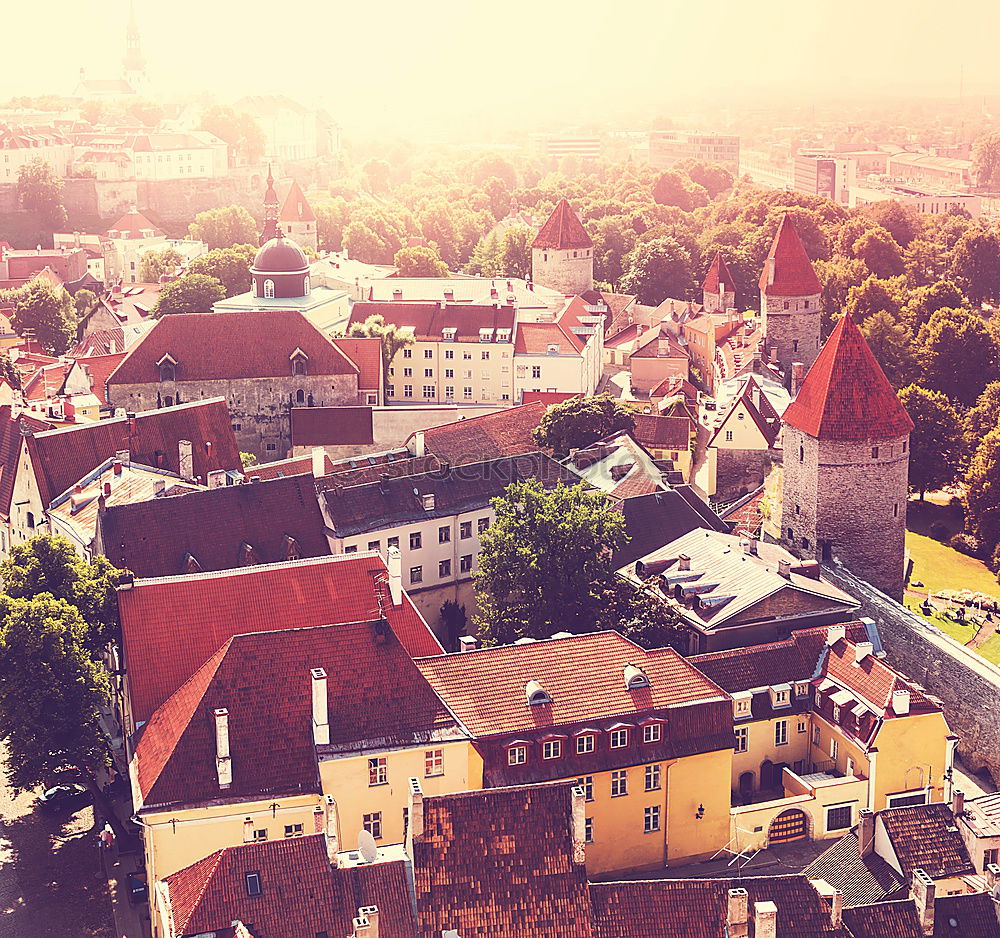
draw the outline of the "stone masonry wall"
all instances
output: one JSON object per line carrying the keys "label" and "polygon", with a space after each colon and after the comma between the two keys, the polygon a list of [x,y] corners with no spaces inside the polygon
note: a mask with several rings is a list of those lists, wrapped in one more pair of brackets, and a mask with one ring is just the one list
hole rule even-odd
{"label": "stone masonry wall", "polygon": [[192,382],[155,382],[133,385],[112,385],[109,389],[109,399],[114,406],[133,411],[144,411],[166,406],[168,396],[174,404],[220,396],[226,397],[228,405],[239,450],[254,454],[262,461],[284,458],[291,448],[290,410],[301,389],[304,403],[308,403],[310,396],[315,407],[359,403],[356,375],[319,375]]}
{"label": "stone masonry wall", "polygon": [[745,494],[761,486],[772,464],[772,452],[767,450],[747,449],[730,449],[719,447],[717,451],[716,474],[716,498],[726,500]]}
{"label": "stone masonry wall", "polygon": [[823,567],[824,576],[862,602],[862,614],[876,621],[886,651],[888,663],[941,699],[950,728],[959,737],[958,752],[964,763],[975,771],[988,770],[995,782],[1000,783],[1000,677],[1000,669],[936,629],[924,620],[870,586],[839,565],[827,565]]}
{"label": "stone masonry wall", "polygon": [[[762,324],[768,354],[777,349],[777,360],[781,369],[786,375],[790,375],[792,362],[804,363],[806,373],[818,355],[821,347],[821,307],[819,295],[804,297],[773,297],[762,294],[761,299]],[[783,308],[787,301],[789,309]]]}
{"label": "stone masonry wall", "polygon": [[532,280],[538,284],[571,295],[581,294],[593,289],[593,249],[578,249],[578,257],[573,257],[573,250],[532,249]]}

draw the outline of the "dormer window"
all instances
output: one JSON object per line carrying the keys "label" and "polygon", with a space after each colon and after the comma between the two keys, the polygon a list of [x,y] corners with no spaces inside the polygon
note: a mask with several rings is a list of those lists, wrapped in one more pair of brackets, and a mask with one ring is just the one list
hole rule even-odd
{"label": "dormer window", "polygon": [[612,729],[609,735],[609,745],[611,749],[624,748],[628,745],[628,728],[622,727],[623,728]]}
{"label": "dormer window", "polygon": [[290,356],[292,371],[292,375],[297,377],[308,375],[308,357],[300,348],[296,348]]}
{"label": "dormer window", "polygon": [[585,754],[594,752],[596,745],[596,736],[592,733],[585,733],[578,736],[576,742],[576,750],[577,754]]}
{"label": "dormer window", "polygon": [[791,689],[790,684],[775,685],[770,688],[771,704],[773,708],[780,708],[790,706],[791,700],[790,701]]}
{"label": "dormer window", "polygon": [[264,290],[264,298],[274,298],[275,294],[275,286],[274,281],[270,279],[266,279],[263,286]]}
{"label": "dormer window", "polygon": [[548,692],[535,680],[529,680],[526,685],[525,690],[525,694],[526,700],[529,706],[538,706],[552,703],[552,699]]}
{"label": "dormer window", "polygon": [[443,341],[448,342],[453,342],[456,340],[457,328],[449,327],[442,330]]}
{"label": "dormer window", "polygon": [[160,370],[160,382],[172,382],[176,380],[176,368],[177,362],[167,353],[157,363]]}
{"label": "dormer window", "polygon": [[630,663],[624,667],[624,678],[626,689],[631,690],[638,688],[649,687],[650,683],[648,677],[643,670]]}
{"label": "dormer window", "polygon": [[547,740],[543,742],[542,756],[543,760],[548,760],[560,758],[562,754],[562,742],[557,738],[552,740]]}
{"label": "dormer window", "polygon": [[549,343],[546,348],[546,355],[558,355],[560,350],[559,344],[553,343]]}
{"label": "dormer window", "polygon": [[750,691],[741,691],[733,694],[733,710],[735,719],[744,719],[751,716],[752,694]]}
{"label": "dormer window", "polygon": [[513,766],[522,765],[526,763],[527,749],[526,743],[513,743],[508,748],[508,765]]}
{"label": "dormer window", "polygon": [[657,722],[648,723],[643,726],[643,743],[652,743],[659,742],[661,738],[662,730],[661,724]]}
{"label": "dormer window", "polygon": [[795,696],[798,698],[802,698],[808,696],[809,688],[808,682],[799,682],[795,684]]}

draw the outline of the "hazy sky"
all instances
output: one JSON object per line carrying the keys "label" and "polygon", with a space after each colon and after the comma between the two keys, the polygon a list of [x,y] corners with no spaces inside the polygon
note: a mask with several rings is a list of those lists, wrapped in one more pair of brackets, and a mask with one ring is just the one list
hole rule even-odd
{"label": "hazy sky", "polygon": [[[903,0],[713,0],[498,0],[425,0],[421,3],[396,0],[304,0],[282,3],[275,0],[135,0],[149,72],[155,84],[173,94],[208,91],[225,100],[250,92],[284,91],[325,106],[347,126],[412,129],[426,123],[495,116],[498,127],[523,119],[524,125],[611,120],[670,112],[672,102],[728,91],[741,101],[758,88],[845,93],[918,91],[938,95],[957,95],[962,63],[966,93],[998,91],[995,41],[1000,29],[1000,5],[990,0],[939,2]],[[12,3],[4,16],[4,50],[0,65],[0,95],[70,91],[81,65],[91,77],[117,77],[123,50],[128,0],[47,0],[45,4]]]}

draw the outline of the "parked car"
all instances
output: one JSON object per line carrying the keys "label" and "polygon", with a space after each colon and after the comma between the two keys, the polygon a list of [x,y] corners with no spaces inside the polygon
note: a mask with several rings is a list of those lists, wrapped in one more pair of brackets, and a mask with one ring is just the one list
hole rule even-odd
{"label": "parked car", "polygon": [[80,784],[70,783],[55,786],[45,791],[38,799],[38,808],[47,813],[74,812],[92,803],[91,793]]}
{"label": "parked car", "polygon": [[128,893],[130,903],[137,904],[147,899],[147,886],[145,873],[141,871],[127,873],[126,886]]}

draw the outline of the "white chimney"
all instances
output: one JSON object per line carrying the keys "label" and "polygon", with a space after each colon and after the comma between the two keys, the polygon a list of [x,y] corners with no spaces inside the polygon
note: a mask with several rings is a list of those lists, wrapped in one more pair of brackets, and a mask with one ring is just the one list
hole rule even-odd
{"label": "white chimney", "polygon": [[893,711],[897,716],[908,715],[910,708],[910,691],[906,689],[893,690],[891,702]]}
{"label": "white chimney", "polygon": [[754,938],[776,938],[776,925],[777,907],[773,902],[768,901],[754,903]]}
{"label": "white chimney", "polygon": [[826,644],[829,646],[836,644],[839,640],[844,639],[846,634],[846,627],[843,625],[832,625],[827,628]]}
{"label": "white chimney", "polygon": [[408,806],[406,840],[406,851],[412,860],[413,854],[413,843],[421,839],[424,832],[424,819],[423,794],[419,779],[411,777],[408,783]]}
{"label": "white chimney", "polygon": [[318,746],[329,745],[330,739],[330,730],[328,714],[327,672],[322,668],[312,668],[311,673],[312,699],[312,719],[314,743]]}
{"label": "white chimney", "polygon": [[839,929],[842,922],[843,896],[841,892],[824,879],[810,880],[811,885],[830,908],[830,917],[832,926]]}
{"label": "white chimney", "polygon": [[372,905],[358,908],[358,915],[359,919],[365,919],[368,923],[368,930],[367,932],[368,938],[379,938],[379,911],[377,906]]}
{"label": "white chimney", "polygon": [[179,474],[181,477],[189,480],[194,478],[193,463],[193,446],[190,440],[180,440],[178,443],[179,455]]}
{"label": "white chimney", "polygon": [[473,651],[478,648],[478,639],[474,636],[467,636],[459,636],[459,651],[462,653]]}
{"label": "white chimney", "polygon": [[322,477],[325,473],[326,464],[325,451],[322,447],[313,447],[311,454],[311,464],[312,474],[314,478]]}
{"label": "white chimney", "polygon": [[855,646],[855,666],[859,665],[873,653],[873,643],[865,641],[867,642],[858,642]]}
{"label": "white chimney", "polygon": [[779,559],[777,572],[782,577],[786,579],[790,579],[791,571],[791,561],[787,559]]}
{"label": "white chimney", "polygon": [[584,787],[575,785],[571,792],[571,817],[573,852],[573,862],[581,864],[585,862],[586,798]]}
{"label": "white chimney", "polygon": [[914,902],[923,935],[932,936],[934,931],[936,884],[933,880],[923,869],[918,868],[913,870],[910,895]]}
{"label": "white chimney", "polygon": [[373,938],[369,919],[364,916],[360,915],[353,919],[353,932],[351,938]]}
{"label": "white chimney", "polygon": [[749,925],[748,920],[748,892],[742,888],[731,888],[728,893],[727,918],[726,922],[727,926],[726,933],[729,938],[747,938]]}
{"label": "white chimney", "polygon": [[859,852],[862,858],[868,856],[874,851],[875,824],[875,813],[870,809],[864,808],[859,811],[859,819],[857,836],[859,843]]}
{"label": "white chimney", "polygon": [[987,893],[996,901],[1000,902],[1000,865],[994,863],[987,865],[985,872],[985,883]]}
{"label": "white chimney", "polygon": [[243,826],[243,843],[250,843],[253,841],[254,825],[253,821],[251,817],[246,817]]}
{"label": "white chimney", "polygon": [[218,781],[220,788],[225,789],[229,787],[232,781],[232,768],[229,741],[228,710],[224,708],[214,709],[216,749],[216,762]]}
{"label": "white chimney", "polygon": [[414,456],[419,457],[425,456],[425,437],[423,429],[415,432],[414,437]]}
{"label": "white chimney", "polygon": [[389,547],[387,553],[388,581],[391,601],[393,606],[399,606],[402,601],[401,572],[401,554],[398,547]]}

